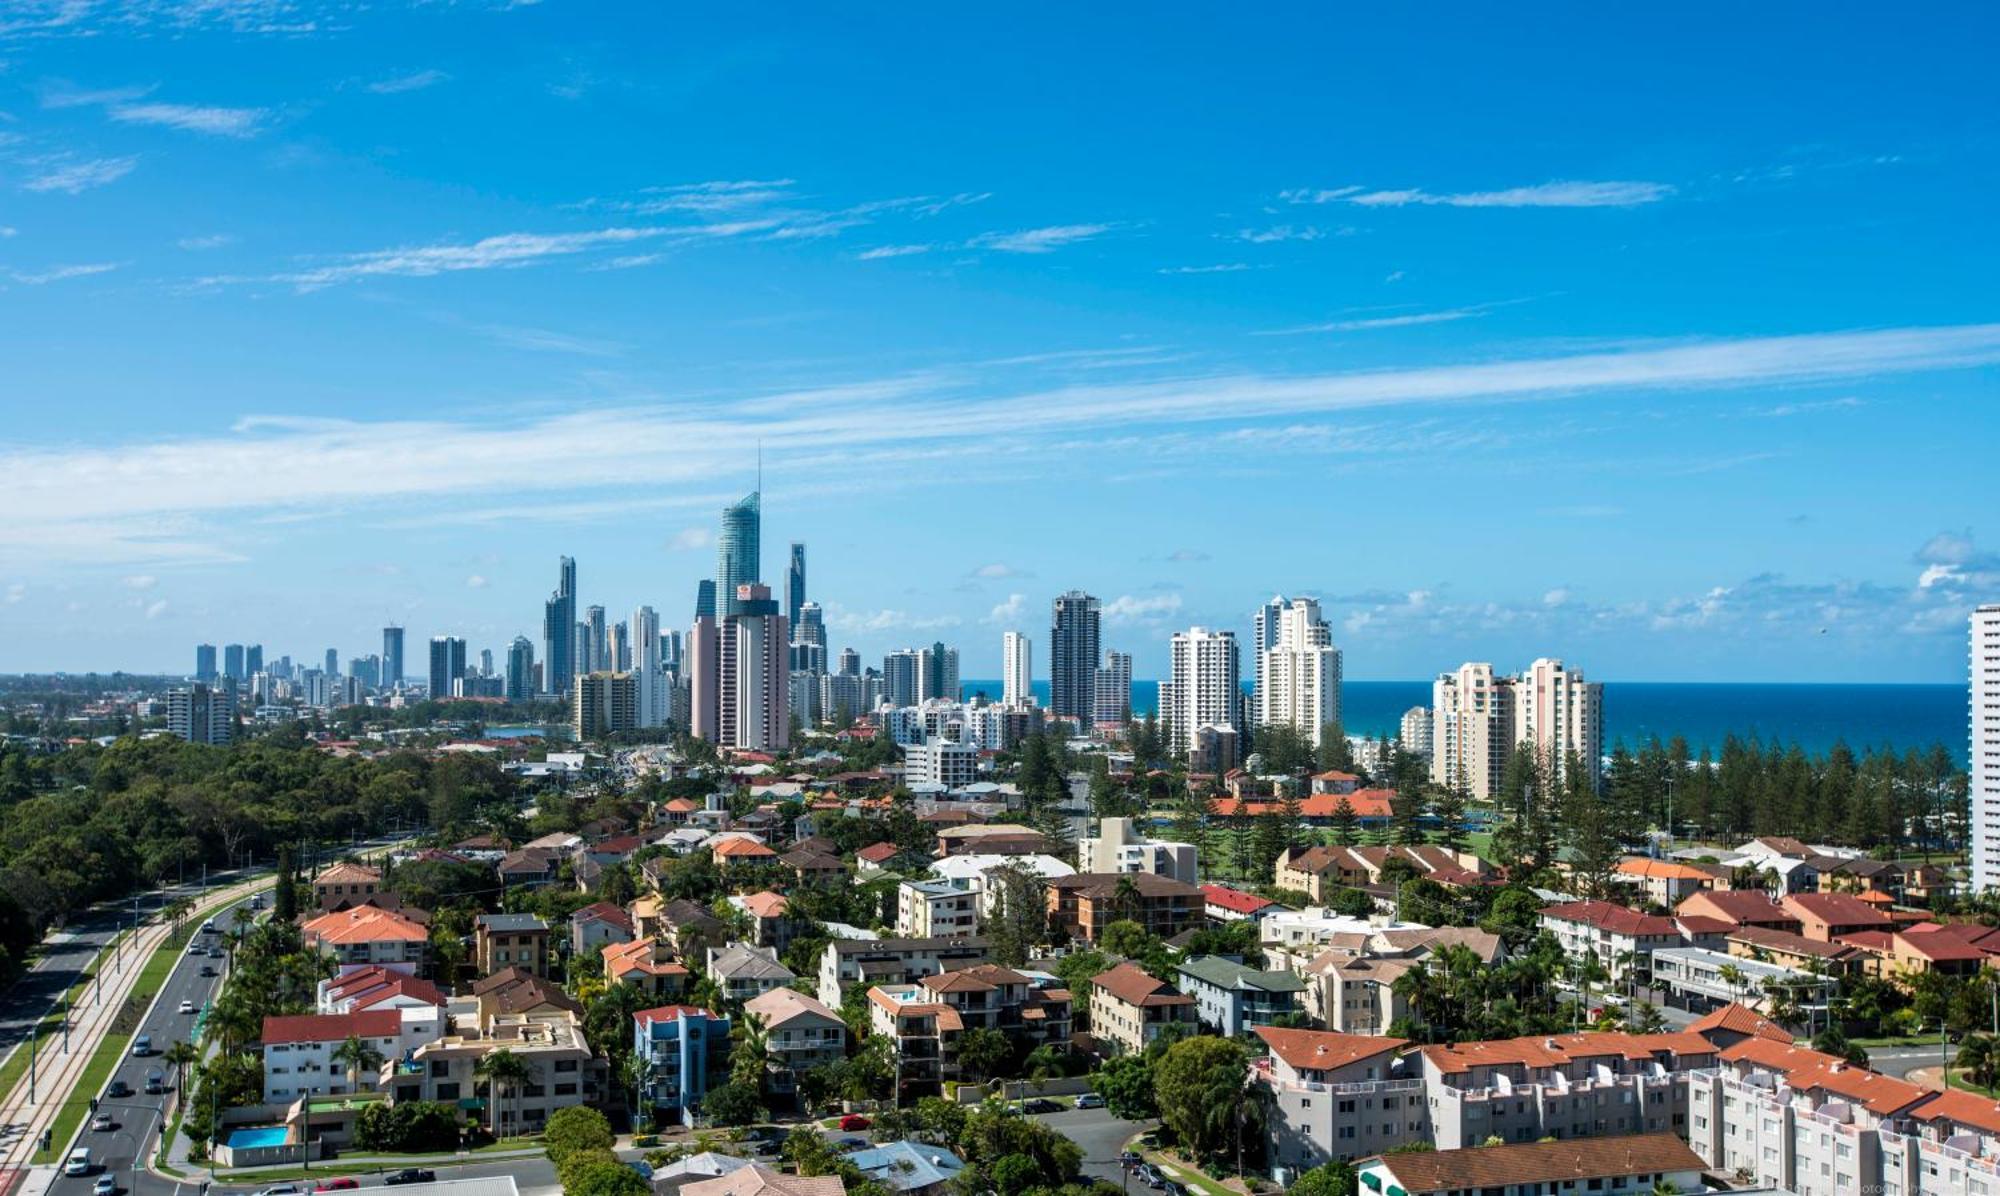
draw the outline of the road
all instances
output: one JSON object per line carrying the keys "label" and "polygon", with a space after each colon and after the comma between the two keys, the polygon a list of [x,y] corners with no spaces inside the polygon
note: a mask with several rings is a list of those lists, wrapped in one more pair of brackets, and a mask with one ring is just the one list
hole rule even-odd
{"label": "road", "polygon": [[[91,1176],[73,1177],[58,1174],[49,1189],[51,1196],[90,1196],[97,1175],[111,1175],[123,1193],[169,1193],[179,1186],[146,1172],[143,1162],[157,1138],[170,1093],[145,1094],[147,1072],[158,1069],[170,1089],[175,1077],[159,1056],[173,1043],[191,1038],[197,1014],[178,1012],[183,1001],[200,1011],[221,989],[224,959],[192,952],[193,946],[220,948],[220,933],[197,933],[170,973],[150,1011],[134,1032],[151,1037],[153,1055],[141,1059],[128,1054],[114,1070],[112,1084],[122,1080],[134,1093],[129,1097],[102,1100],[100,1110],[114,1119],[110,1130],[92,1130],[87,1123],[76,1144],[90,1149],[96,1168]],[[248,899],[217,913],[213,919],[219,930],[228,930],[238,919],[249,921]],[[204,968],[216,973],[211,976],[200,975]]]}
{"label": "road", "polygon": [[[1130,1121],[1119,1118],[1102,1108],[1077,1110],[1037,1115],[1036,1119],[1074,1141],[1082,1148],[1084,1159],[1081,1170],[1085,1177],[1124,1186],[1127,1178],[1117,1159],[1126,1142],[1135,1135],[1158,1126],[1156,1121]],[[1146,1191],[1142,1184],[1134,1190]]]}

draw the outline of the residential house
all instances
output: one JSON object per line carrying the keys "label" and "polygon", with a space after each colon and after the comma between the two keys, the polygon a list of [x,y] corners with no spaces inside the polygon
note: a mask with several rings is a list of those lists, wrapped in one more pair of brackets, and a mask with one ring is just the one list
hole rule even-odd
{"label": "residential house", "polygon": [[608,984],[634,985],[650,997],[672,1002],[686,997],[691,984],[691,971],[674,956],[670,944],[653,937],[627,943],[607,945],[601,949],[604,976]]}
{"label": "residential house", "polygon": [[474,920],[475,958],[479,972],[485,976],[514,966],[542,978],[550,975],[550,929],[546,921],[535,914],[482,914]]}
{"label": "residential house", "polygon": [[779,862],[792,871],[800,883],[825,885],[841,883],[847,876],[847,869],[837,855],[803,848],[795,848],[779,856]]}
{"label": "residential house", "polygon": [[1267,1157],[1275,1176],[1286,1185],[1307,1171],[1336,1159],[1348,1160],[1424,1139],[1428,1128],[1423,1081],[1397,1065],[1409,1043],[1405,1039],[1268,1027],[1255,1030],[1269,1054],[1254,1061],[1250,1079],[1270,1094],[1265,1127],[1269,1135]]}
{"label": "residential house", "polygon": [[655,936],[665,938],[683,958],[699,957],[707,948],[726,942],[730,928],[705,907],[688,899],[677,898],[661,903],[657,915],[658,929],[652,932]]}
{"label": "residential house", "polygon": [[783,896],[768,889],[753,894],[728,897],[729,904],[749,917],[751,921],[751,941],[756,945],[782,953],[791,942],[796,924],[789,914],[789,901]]}
{"label": "residential house", "polygon": [[691,1125],[693,1109],[697,1111],[712,1087],[728,1081],[730,1019],[692,1005],[678,1004],[640,1011],[634,1014],[634,1055],[642,1070],[642,1101],[658,1119],[672,1118]]}
{"label": "residential house", "polygon": [[1861,965],[1865,972],[1886,979],[1907,980],[1920,974],[1933,973],[1959,977],[1977,976],[1988,965],[1989,953],[1960,935],[1934,923],[1923,923],[1892,930],[1855,931],[1839,936],[1838,941],[1862,952]]}
{"label": "residential house", "polygon": [[708,948],[706,955],[705,971],[732,1001],[742,1002],[789,984],[797,977],[779,961],[775,951],[743,943],[732,943],[722,948]]}
{"label": "residential house", "polygon": [[1140,1053],[1172,1023],[1194,1028],[1200,1024],[1195,999],[1180,992],[1131,963],[1125,961],[1091,979],[1089,1001],[1090,1034],[1102,1053],[1108,1054]]}
{"label": "residential house", "polygon": [[842,1155],[842,1159],[856,1167],[866,1179],[876,1182],[904,1196],[940,1196],[947,1191],[951,1182],[964,1168],[964,1163],[948,1149],[933,1144],[899,1140],[850,1151]]}
{"label": "residential house", "polygon": [[318,874],[312,882],[315,905],[322,911],[361,905],[377,895],[381,887],[381,872],[377,868],[354,861],[344,861],[335,863]]}
{"label": "residential house", "polygon": [[1145,873],[1111,874],[1083,873],[1050,881],[1047,891],[1050,927],[1063,929],[1074,939],[1095,944],[1106,926],[1115,921],[1131,920],[1140,924],[1147,932],[1165,940],[1204,923],[1205,898],[1200,888],[1168,877]]}
{"label": "residential house", "polygon": [[571,1013],[581,1016],[584,1008],[559,985],[544,977],[537,976],[518,966],[511,966],[474,982],[471,989],[482,1023],[507,1015],[548,1015]]}
{"label": "residential house", "polygon": [[1689,894],[1674,907],[1677,915],[1713,917],[1739,927],[1759,927],[1796,934],[1800,931],[1800,921],[1779,902],[1760,889],[1726,891],[1703,891]]}
{"label": "residential house", "polygon": [[943,970],[985,962],[987,946],[983,938],[838,939],[830,943],[822,954],[816,992],[821,1001],[836,1008],[841,1006],[843,993],[849,986],[909,983]]}
{"label": "residential house", "polygon": [[1722,1051],[1748,1038],[1761,1038],[1789,1044],[1795,1041],[1794,1036],[1788,1031],[1742,1004],[1730,1003],[1716,1009],[1688,1026],[1688,1032],[1701,1035]]}
{"label": "residential house", "polygon": [[565,858],[565,853],[552,848],[532,847],[508,853],[494,867],[503,887],[536,886],[552,883],[558,879],[561,861]]}
{"label": "residential house", "polygon": [[318,982],[316,994],[316,1011],[320,1013],[345,1013],[378,1008],[442,1008],[449,1004],[449,996],[430,982],[390,968],[369,967]]}
{"label": "residential house", "polygon": [[1773,963],[1797,970],[1820,971],[1833,976],[1848,975],[1861,969],[1862,951],[1843,942],[1828,942],[1776,929],[1746,926],[1729,933],[1725,939],[1725,948],[1731,956]]}
{"label": "residential house", "polygon": [[747,834],[732,833],[727,836],[715,839],[709,845],[712,858],[725,875],[753,870],[768,865],[775,865],[778,861],[778,853],[763,842]]}
{"label": "residential house", "polygon": [[1028,827],[1003,823],[973,823],[965,825],[946,827],[938,832],[938,855],[979,854],[1012,855],[1047,854],[1051,847],[1046,838]]}
{"label": "residential house", "polygon": [[598,902],[575,911],[570,918],[570,952],[576,956],[597,955],[605,945],[632,942],[636,936],[633,919],[621,906],[608,902]]}
{"label": "residential house", "polygon": [[1614,871],[1614,880],[1634,886],[1649,902],[1667,908],[1673,908],[1691,894],[1713,888],[1718,878],[1716,873],[1700,866],[1673,861],[1639,857],[1621,860]]}
{"label": "residential house", "polygon": [[1652,1196],[1657,1191],[1705,1192],[1703,1160],[1673,1133],[1641,1134],[1388,1154],[1365,1159],[1357,1166],[1358,1181],[1367,1192],[1406,1196],[1472,1194],[1589,1193],[1593,1196]]}
{"label": "residential house", "polygon": [[721,1177],[688,1184],[680,1189],[680,1196],[843,1196],[842,1180],[836,1176],[802,1177],[782,1173],[762,1164],[753,1164]]}
{"label": "residential house", "polygon": [[1271,900],[1237,889],[1211,883],[1200,886],[1204,899],[1204,912],[1211,921],[1219,923],[1254,919],[1281,907]]}
{"label": "residential house", "polygon": [[789,1096],[796,1091],[797,1077],[810,1070],[835,1064],[844,1058],[847,1026],[835,1010],[811,997],[788,988],[776,988],[745,1002],[745,1011],[759,1018],[763,1024],[767,1055],[767,1089],[775,1095]]}
{"label": "residential house", "polygon": [[1832,942],[1857,931],[1892,930],[1897,926],[1896,920],[1870,904],[1849,893],[1793,893],[1784,898],[1781,905],[1801,923],[1800,933],[1809,938],[1824,942]]}
{"label": "residential house", "polygon": [[1290,971],[1262,971],[1213,954],[1188,958],[1178,966],[1176,988],[1194,999],[1201,1024],[1231,1038],[1257,1027],[1270,1026],[1280,1017],[1300,1012],[1304,982]]}
{"label": "residential house", "polygon": [[423,970],[429,956],[430,929],[409,915],[368,904],[321,914],[307,921],[301,929],[303,944],[333,956],[341,973],[379,966],[413,975]]}
{"label": "residential house", "polygon": [[863,877],[888,871],[892,862],[902,853],[902,849],[892,842],[879,842],[859,849],[856,854],[856,869]]}

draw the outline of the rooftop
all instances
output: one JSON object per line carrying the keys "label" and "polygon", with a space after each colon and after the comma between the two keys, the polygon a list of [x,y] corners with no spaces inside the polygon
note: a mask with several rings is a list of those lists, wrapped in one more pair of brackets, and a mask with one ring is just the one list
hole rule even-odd
{"label": "rooftop", "polygon": [[1676,1134],[1655,1134],[1599,1137],[1387,1155],[1364,1160],[1365,1167],[1380,1163],[1410,1195],[1455,1189],[1499,1189],[1554,1180],[1566,1182],[1642,1174],[1700,1172],[1705,1164]]}

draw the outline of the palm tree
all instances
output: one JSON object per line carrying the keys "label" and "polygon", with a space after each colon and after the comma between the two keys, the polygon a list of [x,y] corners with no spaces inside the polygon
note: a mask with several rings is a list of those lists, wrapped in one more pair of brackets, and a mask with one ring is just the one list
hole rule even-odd
{"label": "palm tree", "polygon": [[500,1048],[485,1055],[474,1067],[474,1075],[487,1080],[489,1085],[488,1100],[491,1113],[491,1131],[496,1140],[501,1137],[499,1111],[501,1090],[507,1087],[518,1088],[534,1074],[534,1068],[527,1060],[506,1048]]}
{"label": "palm tree", "polygon": [[1718,978],[1729,988],[1732,1003],[1740,1003],[1740,995],[1748,983],[1747,976],[1739,966],[1729,963],[1721,966],[1717,971]]}
{"label": "palm tree", "polygon": [[1679,1196],[1679,1188],[1669,1179],[1662,1177],[1655,1181],[1652,1189],[1651,1196]]}
{"label": "palm tree", "polygon": [[365,1070],[379,1070],[384,1061],[383,1053],[357,1035],[351,1035],[336,1048],[331,1055],[333,1063],[344,1065],[348,1075],[350,1092],[359,1092],[359,1074]]}
{"label": "palm tree", "polygon": [[164,1062],[175,1068],[176,1092],[182,1094],[180,1100],[185,1100],[185,1085],[186,1067],[200,1060],[200,1052],[188,1041],[176,1041],[164,1052],[162,1057]]}
{"label": "palm tree", "polygon": [[1955,1063],[1964,1069],[1968,1080],[1975,1086],[1991,1089],[2000,1075],[2000,1040],[1989,1034],[1967,1036],[1960,1044]]}

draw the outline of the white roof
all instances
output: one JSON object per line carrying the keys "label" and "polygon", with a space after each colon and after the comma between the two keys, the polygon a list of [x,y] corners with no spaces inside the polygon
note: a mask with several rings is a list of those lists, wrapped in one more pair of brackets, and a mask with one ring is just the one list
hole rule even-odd
{"label": "white roof", "polygon": [[1048,879],[1060,878],[1075,875],[1075,869],[1059,859],[1043,854],[1009,856],[996,854],[967,854],[946,857],[933,863],[931,871],[940,877],[952,880],[968,880],[983,877],[987,871],[1003,864],[1017,863]]}

